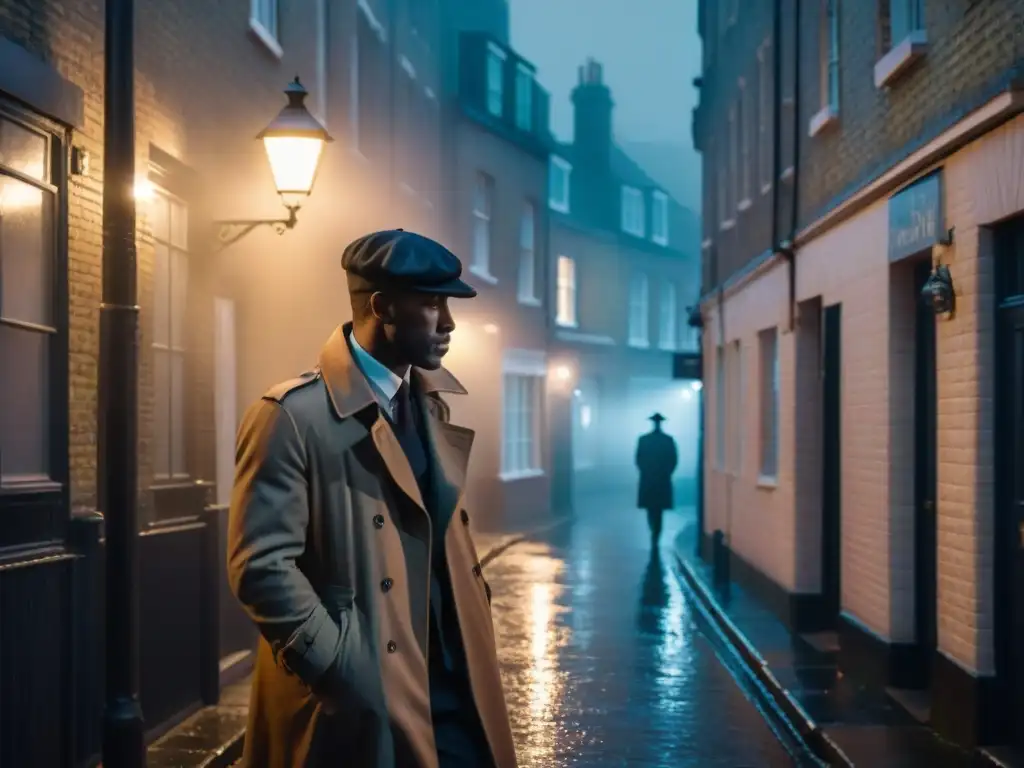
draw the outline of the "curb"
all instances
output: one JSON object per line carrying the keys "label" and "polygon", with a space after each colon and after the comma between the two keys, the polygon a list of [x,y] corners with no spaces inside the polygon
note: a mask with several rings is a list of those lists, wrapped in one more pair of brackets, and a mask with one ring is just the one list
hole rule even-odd
{"label": "curb", "polygon": [[733,623],[707,588],[703,580],[675,550],[674,556],[685,587],[701,605],[718,628],[732,645],[747,668],[768,693],[790,726],[814,755],[831,766],[853,767],[854,763],[830,737],[826,734],[776,678],[765,660],[747,638]]}
{"label": "curb", "polygon": [[[513,546],[539,534],[569,522],[572,516],[564,515],[556,519],[533,527],[519,533],[506,536],[497,544],[489,549],[480,562],[481,566],[485,566]],[[229,768],[237,763],[241,759],[243,750],[245,730],[242,729],[219,748],[217,752],[209,756],[200,764],[199,768]]]}

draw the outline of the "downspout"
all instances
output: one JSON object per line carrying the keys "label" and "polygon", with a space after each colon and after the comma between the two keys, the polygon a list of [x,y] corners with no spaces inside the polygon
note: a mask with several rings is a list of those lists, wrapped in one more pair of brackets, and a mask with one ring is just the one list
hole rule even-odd
{"label": "downspout", "polygon": [[800,30],[801,8],[801,0],[794,0],[794,47],[793,106],[793,169],[789,233],[786,239],[780,245],[780,249],[788,263],[788,284],[789,296],[788,319],[788,331],[794,331],[796,316],[796,265],[794,245],[795,236],[798,230],[799,214],[798,202],[801,135],[800,103],[801,85]]}

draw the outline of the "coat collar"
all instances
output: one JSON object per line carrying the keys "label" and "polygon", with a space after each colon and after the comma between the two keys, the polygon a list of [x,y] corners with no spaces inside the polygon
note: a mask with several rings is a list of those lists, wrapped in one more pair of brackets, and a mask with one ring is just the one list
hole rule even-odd
{"label": "coat collar", "polygon": [[[368,407],[376,404],[377,400],[369,383],[354,359],[348,340],[352,327],[352,323],[346,323],[336,329],[321,350],[319,357],[319,367],[327,386],[333,408],[339,418],[346,418]],[[450,372],[443,368],[432,371],[413,367],[411,374],[423,394],[443,393],[467,394],[467,390]]]}

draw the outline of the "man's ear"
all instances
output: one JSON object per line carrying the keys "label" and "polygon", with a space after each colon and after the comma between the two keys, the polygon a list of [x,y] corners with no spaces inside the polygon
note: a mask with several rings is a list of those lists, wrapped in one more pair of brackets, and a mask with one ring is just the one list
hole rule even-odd
{"label": "man's ear", "polygon": [[369,303],[370,309],[374,317],[386,323],[391,323],[394,319],[394,309],[392,303],[380,292],[374,292],[370,297]]}

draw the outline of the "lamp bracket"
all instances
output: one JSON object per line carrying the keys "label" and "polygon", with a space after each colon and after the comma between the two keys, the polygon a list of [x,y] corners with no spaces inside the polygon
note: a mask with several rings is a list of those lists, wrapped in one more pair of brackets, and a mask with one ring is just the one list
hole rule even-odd
{"label": "lamp bracket", "polygon": [[954,241],[954,233],[955,227],[950,227],[947,232],[946,232],[937,239],[937,244],[944,246],[951,246]]}
{"label": "lamp bracket", "polygon": [[223,250],[237,242],[254,230],[262,226],[268,226],[274,229],[277,234],[281,235],[294,228],[297,223],[297,217],[298,207],[288,207],[288,217],[284,219],[232,220],[215,221],[214,224],[217,230],[218,250]]}

